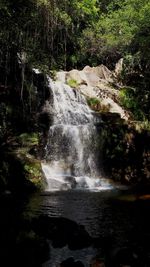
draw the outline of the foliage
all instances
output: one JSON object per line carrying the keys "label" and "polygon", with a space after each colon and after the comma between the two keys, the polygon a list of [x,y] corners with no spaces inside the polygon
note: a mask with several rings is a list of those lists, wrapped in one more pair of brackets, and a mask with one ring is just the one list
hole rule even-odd
{"label": "foliage", "polygon": [[18,146],[18,147],[13,153],[17,160],[21,164],[22,168],[22,172],[24,176],[25,180],[33,185],[34,189],[40,189],[40,190],[44,188],[45,184],[41,167],[41,162],[36,157],[36,152],[38,148],[38,142],[39,142],[37,133],[23,133],[17,138]]}
{"label": "foliage", "polygon": [[38,145],[39,140],[38,135],[38,133],[22,133],[18,138],[18,140],[22,147],[23,146],[31,146]]}
{"label": "foliage", "polygon": [[79,85],[78,84],[76,80],[74,79],[70,79],[66,81],[68,82],[67,83],[70,87],[75,88]]}
{"label": "foliage", "polygon": [[100,102],[101,101],[97,98],[89,98],[87,101],[90,106],[99,104]]}
{"label": "foliage", "polygon": [[100,99],[93,97],[91,98],[87,98],[87,102],[91,109],[92,109],[97,112],[106,113],[104,112],[109,112],[109,106],[107,105],[102,104],[100,100]]}
{"label": "foliage", "polygon": [[139,120],[145,120],[144,112],[140,108],[136,94],[136,89],[127,87],[128,88],[124,88],[120,90],[119,95],[120,99],[120,103],[125,109],[129,110],[133,113],[134,117],[134,119]]}
{"label": "foliage", "polygon": [[42,175],[41,166],[40,162],[36,161],[37,162],[33,161],[28,161],[27,163],[27,160],[24,166],[24,169],[26,178],[36,186],[36,188],[41,189],[43,189],[43,184],[44,184]]}
{"label": "foliage", "polygon": [[150,55],[146,49],[149,49],[149,4],[147,0],[128,0],[124,1],[118,0],[113,1],[109,0],[105,1],[101,0],[84,1],[74,0],[65,0],[64,2],[48,0],[10,1],[1,0],[0,9],[1,17],[0,22],[1,30],[0,41],[1,47],[0,52],[3,56],[1,62],[2,66],[6,68],[16,56],[17,52],[27,51],[28,61],[37,65],[41,63],[49,68],[68,68],[77,67],[89,63],[95,65],[102,63],[112,66],[114,61],[127,54],[131,48],[135,50],[141,51],[141,54]]}
{"label": "foliage", "polygon": [[145,121],[138,121],[134,122],[134,126],[137,132],[141,133],[145,131],[150,132],[150,122],[147,120],[143,120]]}

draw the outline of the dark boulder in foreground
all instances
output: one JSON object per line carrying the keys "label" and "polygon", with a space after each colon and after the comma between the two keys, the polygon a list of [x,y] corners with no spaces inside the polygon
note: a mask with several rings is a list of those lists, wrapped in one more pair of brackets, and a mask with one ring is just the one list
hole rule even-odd
{"label": "dark boulder in foreground", "polygon": [[80,249],[90,246],[92,243],[92,239],[88,233],[85,229],[84,226],[80,225],[73,221],[62,217],[58,218],[50,218],[46,216],[40,216],[37,221],[36,219],[34,222],[34,226],[35,232],[42,236],[44,236],[50,240],[51,240],[52,244],[53,247],[58,248],[68,245],[69,249],[73,250]]}
{"label": "dark boulder in foreground", "polygon": [[84,264],[80,261],[75,261],[73,257],[71,257],[63,261],[60,265],[60,267],[84,267]]}

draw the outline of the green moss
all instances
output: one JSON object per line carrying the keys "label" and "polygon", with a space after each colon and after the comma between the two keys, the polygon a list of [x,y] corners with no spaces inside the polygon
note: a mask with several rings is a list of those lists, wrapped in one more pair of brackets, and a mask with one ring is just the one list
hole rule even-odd
{"label": "green moss", "polygon": [[136,102],[134,97],[133,99],[134,89],[130,88],[122,88],[119,93],[120,102],[124,107],[129,109],[137,107],[136,106]]}
{"label": "green moss", "polygon": [[38,145],[39,140],[38,137],[38,133],[23,133],[18,137],[18,141],[20,145],[24,147],[27,146],[31,146]]}
{"label": "green moss", "polygon": [[145,120],[145,116],[139,104],[139,101],[134,88],[129,87],[125,88],[127,87],[123,88],[122,88],[119,93],[120,104],[126,109],[131,111],[133,115],[133,117],[137,120]]}
{"label": "green moss", "polygon": [[100,104],[100,100],[96,98],[88,98],[88,100],[87,101],[89,106],[97,105]]}
{"label": "green moss", "polygon": [[100,100],[96,98],[91,97],[93,98],[87,98],[87,102],[90,108],[95,111],[100,111],[101,109],[101,107]]}
{"label": "green moss", "polygon": [[36,188],[41,190],[42,189],[45,187],[45,181],[44,179],[40,160],[36,159],[34,156],[29,153],[29,147],[24,147],[17,149],[15,152],[16,156],[21,163],[23,167],[23,172],[26,180],[30,181]]}
{"label": "green moss", "polygon": [[24,165],[24,169],[26,178],[31,182],[39,189],[43,189],[44,185],[44,182],[42,172],[41,165],[40,161],[34,159],[34,160],[29,159],[31,160],[26,160],[25,164]]}
{"label": "green moss", "polygon": [[69,79],[67,82],[68,85],[73,88],[77,88],[78,84],[78,82],[74,79]]}
{"label": "green moss", "polygon": [[56,80],[57,71],[55,70],[50,70],[49,75],[50,73],[50,77],[54,80]]}
{"label": "green moss", "polygon": [[[26,180],[30,182],[38,189],[43,189],[45,185],[45,181],[44,179],[40,160],[36,158],[36,155],[38,151],[38,147],[39,141],[38,133],[22,133],[17,139],[19,144],[19,148],[18,148],[13,152],[22,165],[23,169],[23,172]],[[32,155],[31,153],[32,150]]]}
{"label": "green moss", "polygon": [[103,113],[108,112],[109,112],[109,105],[106,105],[102,104],[100,99],[93,97],[91,98],[87,98],[87,102],[91,109],[95,111]]}

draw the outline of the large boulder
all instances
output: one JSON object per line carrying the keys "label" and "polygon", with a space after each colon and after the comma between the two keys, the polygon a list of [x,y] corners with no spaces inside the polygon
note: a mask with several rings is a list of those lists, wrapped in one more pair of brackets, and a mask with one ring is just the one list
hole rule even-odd
{"label": "large boulder", "polygon": [[100,79],[103,79],[108,81],[112,81],[112,76],[113,76],[111,71],[105,66],[102,64],[96,67],[91,67],[87,66],[83,69],[83,73],[84,72],[89,75],[92,75]]}
{"label": "large boulder", "polygon": [[75,261],[73,257],[71,257],[63,261],[60,265],[60,267],[84,267],[84,264],[80,261]]}
{"label": "large boulder", "polygon": [[[74,69],[68,72],[64,72],[66,76],[66,80],[67,82],[70,80],[74,80],[76,81],[78,85],[84,84],[88,86],[94,86],[92,87],[99,86],[99,83],[101,80],[102,79],[109,82],[111,82],[114,80],[112,79],[113,75],[112,72],[105,66],[101,64],[100,66],[94,67],[86,66],[81,70]],[[64,81],[64,77],[62,74],[62,72],[58,72],[60,73],[56,76],[60,79],[58,80]]]}
{"label": "large boulder", "polygon": [[67,73],[66,74],[66,81],[68,84],[70,80],[72,80],[76,81],[77,85],[86,84],[87,86],[87,79],[85,74],[81,71],[79,71],[75,69],[72,70]]}
{"label": "large boulder", "polygon": [[85,229],[84,226],[80,225],[73,221],[66,218],[61,217],[59,218],[50,218],[46,216],[41,215],[38,219],[34,221],[34,229],[37,234],[41,236],[41,235],[45,237],[50,240],[51,240],[51,243],[54,248],[61,248],[67,245],[68,245],[69,249],[74,250],[82,249],[88,247],[92,244],[92,239],[88,233]]}

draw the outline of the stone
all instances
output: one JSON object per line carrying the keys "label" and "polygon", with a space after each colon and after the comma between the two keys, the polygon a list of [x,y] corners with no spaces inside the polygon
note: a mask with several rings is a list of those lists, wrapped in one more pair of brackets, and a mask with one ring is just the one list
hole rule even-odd
{"label": "stone", "polygon": [[116,63],[115,67],[115,71],[114,72],[117,77],[120,75],[123,69],[123,58],[122,58]]}
{"label": "stone", "polygon": [[[121,73],[123,65],[123,59],[120,59],[117,63],[114,71],[109,70],[106,66],[102,64],[96,67],[86,66],[81,70],[74,69],[70,71],[61,71],[56,74],[56,82],[60,82],[68,84],[74,81],[76,85],[75,88],[83,95],[88,98],[97,98],[100,102],[103,107],[101,111],[104,112],[108,111],[112,113],[118,113],[123,120],[127,121],[131,118],[129,112],[125,110],[120,106],[119,101],[119,93],[117,79],[118,75]],[[47,97],[48,103],[43,108],[43,112],[49,110],[49,114],[53,113],[50,107],[51,105],[50,99],[52,99],[51,95],[47,93]],[[46,93],[47,91],[45,86]]]}
{"label": "stone", "polygon": [[76,81],[78,85],[83,84],[87,84],[86,80],[86,76],[81,72],[75,69],[74,69],[70,71],[66,74],[66,81],[68,84],[69,80],[74,80]]}
{"label": "stone", "polygon": [[96,67],[91,67],[87,66],[83,69],[83,73],[84,72],[87,74],[91,74],[89,73],[93,74],[93,78],[95,74],[95,78],[96,76],[100,79],[109,80],[112,78],[112,72],[104,65],[102,64]]}
{"label": "stone", "polygon": [[91,264],[90,262],[90,267],[105,267],[105,265],[104,260],[99,258],[100,257],[96,257],[93,259],[92,260]]}
{"label": "stone", "polygon": [[63,261],[60,265],[60,267],[84,267],[84,264],[80,261],[75,261],[73,257],[71,257]]}
{"label": "stone", "polygon": [[61,217],[59,218],[50,218],[46,216],[41,215],[38,219],[34,221],[34,226],[35,232],[43,236],[43,235],[48,239],[52,241],[52,246],[55,248],[61,248],[67,245],[68,245],[69,249],[73,250],[85,248],[91,245],[92,241],[92,239],[88,233],[85,229],[84,226],[80,225],[73,221],[66,218]]}
{"label": "stone", "polygon": [[145,266],[145,260],[142,255],[139,254],[133,249],[129,247],[123,247],[121,248],[117,248],[112,250],[110,254],[110,257],[107,258],[108,265],[108,267],[110,263],[110,266],[125,267],[140,266],[138,267]]}
{"label": "stone", "polygon": [[63,261],[60,265],[60,267],[69,267],[74,266],[74,258],[72,257],[69,258]]}

